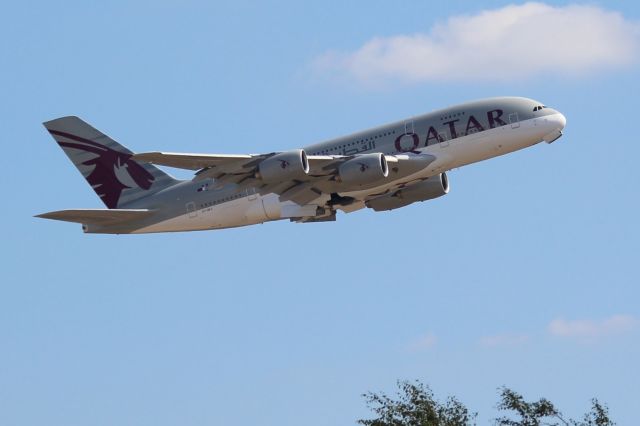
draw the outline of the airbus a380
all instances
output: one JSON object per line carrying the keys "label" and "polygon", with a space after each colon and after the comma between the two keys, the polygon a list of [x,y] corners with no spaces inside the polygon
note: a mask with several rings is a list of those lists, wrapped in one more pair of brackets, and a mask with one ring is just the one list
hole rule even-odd
{"label": "airbus a380", "polygon": [[[469,102],[302,148],[265,154],[206,154],[155,152],[135,154],[75,116],[62,117],[43,124],[106,205],[107,209],[81,209],[57,211],[41,214],[36,217],[80,223],[86,233],[126,234],[204,230],[236,227],[286,219],[296,222],[334,221],[338,210],[348,213],[365,208],[381,211],[393,210],[420,201],[430,200],[448,194],[449,186],[446,171],[525,148],[543,141],[551,144],[561,136],[566,123],[563,114],[534,100],[518,97],[500,97]],[[157,167],[158,165],[192,170],[196,172],[192,180],[177,180]]]}

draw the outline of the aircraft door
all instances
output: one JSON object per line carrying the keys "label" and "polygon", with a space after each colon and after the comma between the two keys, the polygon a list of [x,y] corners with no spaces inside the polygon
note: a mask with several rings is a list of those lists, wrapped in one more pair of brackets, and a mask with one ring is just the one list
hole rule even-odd
{"label": "aircraft door", "polygon": [[197,216],[197,212],[195,204],[195,202],[190,202],[186,204],[186,208],[188,216],[190,219],[198,217]]}
{"label": "aircraft door", "polygon": [[414,132],[414,123],[412,119],[411,121],[404,122],[405,134],[413,134]]}
{"label": "aircraft door", "polygon": [[449,146],[450,137],[449,139],[448,136],[447,132],[442,132],[438,134],[438,137],[441,142],[440,141],[439,145],[441,148],[445,148]]}
{"label": "aircraft door", "polygon": [[509,121],[512,129],[515,129],[520,127],[520,124],[517,111],[513,113],[509,114]]}

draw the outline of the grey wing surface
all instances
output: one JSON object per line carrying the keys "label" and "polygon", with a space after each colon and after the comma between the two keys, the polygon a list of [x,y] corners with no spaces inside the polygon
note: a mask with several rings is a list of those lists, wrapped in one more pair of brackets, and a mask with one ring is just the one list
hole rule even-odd
{"label": "grey wing surface", "polygon": [[333,172],[331,165],[336,165],[344,156],[305,156],[308,166],[307,174],[293,179],[266,181],[259,177],[259,164],[263,161],[276,156],[282,153],[256,154],[202,154],[155,152],[146,153],[134,154],[133,158],[138,161],[197,171],[194,179],[195,181],[211,178],[222,184],[233,183],[248,187],[256,187],[261,194],[274,193],[279,195],[282,201],[289,200],[301,205],[306,204],[321,195],[324,191],[317,187],[319,183],[325,182],[331,179]]}
{"label": "grey wing surface", "polygon": [[[255,187],[261,194],[274,193],[279,195],[281,201],[292,201],[300,205],[306,204],[325,194],[344,191],[345,187],[340,175],[342,166],[350,162],[357,167],[355,173],[359,173],[361,165],[352,163],[366,157],[371,160],[371,156],[384,157],[385,167],[387,163],[394,169],[394,179],[408,176],[425,167],[436,159],[431,155],[385,155],[381,153],[348,156],[336,155],[306,155],[303,150],[294,150],[282,153],[229,155],[225,154],[199,154],[154,152],[135,154],[131,157],[138,161],[197,171],[194,180],[211,178],[222,184],[232,183],[247,187]],[[291,172],[281,170],[288,168]],[[369,167],[361,167],[363,171]],[[295,172],[299,169],[305,172]]]}

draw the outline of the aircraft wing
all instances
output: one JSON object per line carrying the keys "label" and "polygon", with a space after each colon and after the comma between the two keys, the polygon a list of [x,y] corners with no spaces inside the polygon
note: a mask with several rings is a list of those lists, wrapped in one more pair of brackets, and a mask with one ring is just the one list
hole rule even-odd
{"label": "aircraft wing", "polygon": [[[211,178],[222,184],[233,183],[247,187],[256,187],[261,194],[274,193],[280,195],[281,202],[289,200],[303,206],[323,194],[339,192],[337,178],[341,165],[351,160],[357,159],[359,155],[344,156],[340,155],[306,155],[302,149],[281,153],[257,154],[206,154],[153,152],[134,154],[132,158],[137,161],[192,170],[197,170],[194,181]],[[424,167],[434,161],[435,157],[428,155],[411,156],[404,155],[384,156],[390,167],[397,171],[399,164],[408,173]],[[282,180],[277,177],[279,172],[293,164],[300,160],[308,165],[305,172],[297,175],[283,175]],[[369,153],[369,160],[380,153]],[[263,166],[268,162],[269,166],[263,172]],[[275,177],[268,180],[271,171]]]}
{"label": "aircraft wing", "polygon": [[255,186],[261,194],[272,193],[279,194],[282,201],[291,200],[302,206],[321,195],[324,191],[316,187],[316,183],[325,182],[331,178],[333,172],[329,166],[349,157],[328,155],[321,155],[305,156],[309,165],[308,175],[302,176],[298,179],[288,179],[267,183],[256,177],[257,166],[263,161],[280,153],[258,154],[203,154],[160,152],[150,152],[132,155],[135,161],[154,163],[153,164],[192,170],[197,170],[194,181],[212,178],[221,184],[228,183],[233,183],[248,187]]}
{"label": "aircraft wing", "polygon": [[231,166],[230,169],[241,169],[247,164],[252,162],[252,160],[265,158],[265,155],[240,154],[236,155],[232,154],[204,154],[182,153],[160,152],[149,152],[145,153],[135,154],[133,158],[138,161],[178,168],[194,170],[198,170],[211,167],[218,167]]}
{"label": "aircraft wing", "polygon": [[[145,153],[134,154],[132,159],[142,162],[147,162],[163,166],[194,170],[205,171],[209,172],[207,178],[212,175],[229,174],[242,174],[254,172],[257,164],[266,159],[278,153],[260,154],[205,154],[183,153],[159,152],[149,152]],[[312,169],[311,174],[319,172],[321,168],[338,159],[347,157],[343,156],[325,155],[320,156],[316,155],[309,155],[307,158]]]}

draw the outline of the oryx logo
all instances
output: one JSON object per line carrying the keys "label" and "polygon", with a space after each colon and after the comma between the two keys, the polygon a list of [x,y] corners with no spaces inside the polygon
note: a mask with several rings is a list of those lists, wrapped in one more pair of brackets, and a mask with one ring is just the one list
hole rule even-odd
{"label": "oryx logo", "polygon": [[368,171],[369,166],[367,164],[359,162],[358,164],[360,165],[360,170],[362,173],[366,172],[367,169]]}
{"label": "oryx logo", "polygon": [[[89,173],[82,172],[86,179],[107,206],[109,208],[116,208],[122,191],[128,188],[139,188],[147,191],[151,186],[155,178],[138,163],[130,159],[132,154],[119,152],[97,142],[64,132],[53,130],[49,130],[61,147],[70,148],[92,153],[95,157],[78,164],[76,163],[77,168],[81,165],[90,167],[94,166]],[[55,136],[70,140],[69,142],[61,140]]]}
{"label": "oryx logo", "polygon": [[290,165],[289,161],[285,160],[278,160],[280,161],[280,165],[282,169],[286,169]]}

